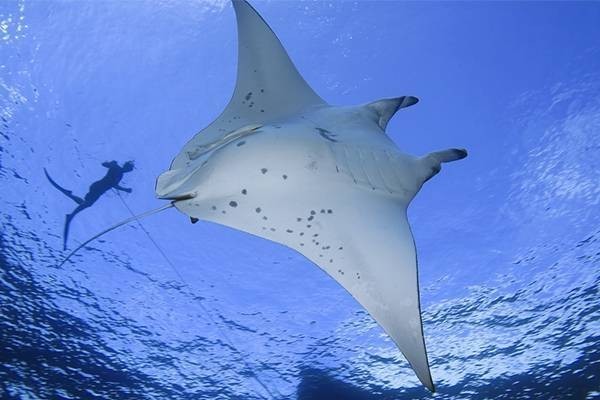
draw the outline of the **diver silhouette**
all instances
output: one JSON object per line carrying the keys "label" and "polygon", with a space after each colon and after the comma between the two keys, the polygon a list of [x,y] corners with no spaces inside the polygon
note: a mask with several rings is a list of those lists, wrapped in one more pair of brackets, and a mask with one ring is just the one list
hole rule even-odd
{"label": "diver silhouette", "polygon": [[107,162],[103,162],[102,166],[108,168],[106,175],[101,179],[91,184],[87,193],[84,198],[79,197],[75,195],[71,191],[64,188],[55,182],[50,176],[44,167],[44,171],[47,178],[52,185],[62,193],[78,204],[78,205],[71,213],[66,215],[63,237],[63,249],[66,250],[69,230],[70,225],[75,215],[87,208],[91,207],[104,193],[111,189],[115,189],[129,193],[131,193],[132,189],[120,186],[119,184],[124,174],[134,169],[134,161],[127,161],[121,167],[115,160]]}

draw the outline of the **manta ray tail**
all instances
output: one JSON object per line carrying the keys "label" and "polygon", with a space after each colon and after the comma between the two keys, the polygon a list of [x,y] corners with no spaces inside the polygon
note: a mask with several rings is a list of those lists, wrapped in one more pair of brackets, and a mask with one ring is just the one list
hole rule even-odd
{"label": "manta ray tail", "polygon": [[138,215],[135,215],[120,222],[100,232],[84,242],[68,254],[64,260],[57,266],[60,267],[66,263],[76,252],[94,240],[111,231],[117,228],[127,224],[131,222],[145,218],[149,216],[160,212],[167,209],[175,206],[176,201],[173,201],[168,204],[153,210],[148,211]]}

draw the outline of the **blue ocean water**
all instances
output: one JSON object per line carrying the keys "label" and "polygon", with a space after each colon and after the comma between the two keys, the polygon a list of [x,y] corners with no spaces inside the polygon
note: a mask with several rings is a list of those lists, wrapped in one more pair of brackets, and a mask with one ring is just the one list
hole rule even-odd
{"label": "blue ocean water", "polygon": [[173,209],[112,232],[86,247],[61,268],[64,217],[75,204],[50,185],[43,171],[79,196],[107,172],[102,162],[135,160],[135,170],[125,174],[121,184],[133,192],[110,191],[73,219],[69,242],[70,249],[115,222],[163,204],[154,198],[154,182],[184,143],[220,113],[234,89],[236,62],[235,17],[228,1],[6,1],[0,2],[0,387],[6,399],[264,399],[600,399],[600,144],[600,3],[275,2],[252,2],[277,33],[304,77],[322,97],[332,104],[356,104],[398,95],[416,95],[422,102],[395,115],[387,131],[403,150],[416,155],[448,147],[468,147],[469,158],[446,167],[421,190],[408,211],[418,249],[425,338],[437,393],[433,395],[423,388],[394,344],[360,306],[334,281],[303,257],[282,246],[208,222],[192,223]]}

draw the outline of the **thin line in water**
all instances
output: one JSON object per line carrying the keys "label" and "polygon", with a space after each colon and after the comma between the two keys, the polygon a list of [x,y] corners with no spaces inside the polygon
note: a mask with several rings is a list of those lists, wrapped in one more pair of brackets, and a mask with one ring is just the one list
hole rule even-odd
{"label": "thin line in water", "polygon": [[[273,394],[254,372],[254,370],[246,360],[243,353],[236,347],[228,336],[221,328],[220,324],[216,323],[208,309],[198,300],[198,304],[204,313],[226,341],[242,360],[246,367],[250,372],[252,376],[263,389],[267,392],[271,399],[276,398]],[[192,288],[188,285],[179,271],[159,245],[153,238],[143,225],[118,191],[113,189],[125,207],[132,216],[128,221],[135,219],[141,229],[152,243],[179,278],[180,282],[192,293]]]}

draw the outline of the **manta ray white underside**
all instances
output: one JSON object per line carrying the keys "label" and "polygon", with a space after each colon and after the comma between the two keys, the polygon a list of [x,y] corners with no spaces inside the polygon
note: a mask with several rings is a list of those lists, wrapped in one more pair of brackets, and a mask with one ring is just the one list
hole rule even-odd
{"label": "manta ray white underside", "polygon": [[426,180],[439,172],[441,163],[466,157],[465,150],[450,149],[418,158],[401,152],[385,133],[387,122],[398,109],[415,104],[418,99],[408,96],[383,100],[360,106],[340,107],[328,105],[313,91],[298,72],[274,33],[259,15],[245,0],[234,0],[239,40],[238,77],[233,97],[224,111],[215,121],[191,139],[172,162],[171,168],[157,179],[156,190],[158,197],[174,201],[177,208],[192,218],[211,221],[241,230],[285,245],[299,252],[324,270],[353,296],[387,332],[405,356],[423,384],[433,391],[434,387],[429,368],[423,334],[420,311],[416,252],[406,213],[407,206]]}

